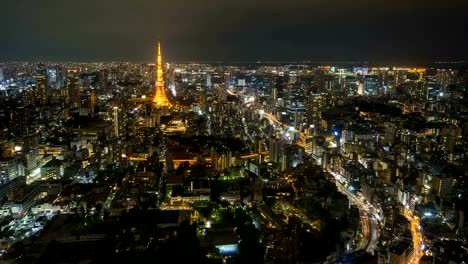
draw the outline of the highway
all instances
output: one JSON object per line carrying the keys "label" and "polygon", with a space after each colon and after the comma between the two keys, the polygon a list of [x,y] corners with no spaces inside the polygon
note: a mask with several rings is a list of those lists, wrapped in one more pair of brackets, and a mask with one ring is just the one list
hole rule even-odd
{"label": "highway", "polygon": [[360,212],[360,219],[363,229],[363,235],[366,239],[368,243],[360,243],[359,249],[364,249],[372,254],[376,250],[379,237],[379,224],[378,220],[380,216],[379,217],[380,208],[376,208],[368,203],[364,201],[362,197],[357,196],[348,190],[345,186],[341,184],[342,176],[339,175],[332,172],[329,172],[336,178],[335,182],[337,187],[339,191],[347,196],[349,200],[359,208]]}

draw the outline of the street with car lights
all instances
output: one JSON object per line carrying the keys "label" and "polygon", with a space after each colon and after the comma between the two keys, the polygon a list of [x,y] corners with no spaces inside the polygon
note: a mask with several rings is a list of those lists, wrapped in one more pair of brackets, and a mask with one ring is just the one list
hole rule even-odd
{"label": "street with car lights", "polygon": [[422,234],[420,228],[420,221],[419,217],[413,215],[413,214],[409,209],[405,209],[404,214],[404,215],[410,223],[411,227],[411,231],[413,242],[413,254],[411,259],[409,263],[419,263],[419,259],[424,255],[424,253],[422,249]]}
{"label": "street with car lights", "polygon": [[360,214],[360,219],[362,227],[363,233],[363,238],[365,238],[368,243],[359,243],[358,249],[364,249],[372,254],[376,250],[379,237],[380,224],[379,222],[381,209],[374,206],[368,203],[362,196],[358,196],[353,193],[340,182],[341,176],[332,172],[329,172],[336,178],[335,182],[337,187],[339,191],[347,196],[350,202],[354,204],[359,208]]}

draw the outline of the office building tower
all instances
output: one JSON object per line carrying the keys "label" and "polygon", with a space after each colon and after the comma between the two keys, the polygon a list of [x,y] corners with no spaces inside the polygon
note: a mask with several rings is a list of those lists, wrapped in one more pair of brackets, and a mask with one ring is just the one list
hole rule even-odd
{"label": "office building tower", "polygon": [[91,114],[94,114],[95,103],[96,103],[95,93],[96,92],[92,91],[90,93],[90,108]]}
{"label": "office building tower", "polygon": [[451,192],[452,192],[453,182],[454,184],[454,179],[450,177],[439,177],[437,176],[433,178],[433,180],[434,188],[438,196],[443,199],[447,199]]}
{"label": "office building tower", "polygon": [[364,93],[364,82],[361,80],[359,80],[357,84],[357,89],[358,87],[357,91],[358,95],[363,95]]}
{"label": "office building tower", "polygon": [[69,71],[67,75],[67,84],[68,96],[67,101],[69,101],[73,108],[74,107],[78,107],[80,91],[80,84],[78,74],[74,71]]}
{"label": "office building tower", "polygon": [[284,76],[277,76],[276,78],[275,87],[276,93],[274,95],[274,99],[276,102],[276,99],[281,98],[283,98],[284,95],[283,90],[284,80]]}
{"label": "office building tower", "polygon": [[4,184],[12,180],[17,177],[17,169],[16,162],[14,158],[2,158],[4,159],[0,159],[0,184]]}
{"label": "office building tower", "polygon": [[364,77],[364,89],[367,93],[372,94],[377,94],[380,87],[380,81],[378,76],[376,75],[368,75]]}
{"label": "office building tower", "polygon": [[322,112],[324,104],[324,98],[321,94],[317,93],[309,95],[308,100],[308,123],[312,125],[318,126],[322,118]]}
{"label": "office building tower", "polygon": [[85,91],[80,94],[80,99],[79,112],[80,116],[86,116],[94,114],[95,100],[95,95],[94,91]]}
{"label": "office building tower", "polygon": [[283,150],[285,142],[283,140],[276,138],[275,139],[271,139],[269,143],[269,157],[270,161],[275,162],[277,163],[281,161],[281,158],[283,154]]}
{"label": "office building tower", "polygon": [[47,67],[47,84],[50,86],[54,87],[58,87],[60,86],[59,83],[60,78],[59,73],[60,75],[58,66],[53,65]]}
{"label": "office building tower", "polygon": [[325,91],[329,93],[332,92],[336,84],[336,80],[334,76],[330,75],[325,75],[324,78],[324,86],[322,91]]}
{"label": "office building tower", "polygon": [[114,134],[117,139],[120,135],[120,131],[119,114],[119,109],[118,107],[114,107],[113,110],[113,114],[114,130]]}
{"label": "office building tower", "polygon": [[41,104],[43,104],[47,103],[47,96],[46,77],[43,75],[38,75],[40,74],[36,75],[36,97],[37,101]]}
{"label": "office building tower", "polygon": [[37,65],[36,70],[36,75],[40,75],[45,76],[47,75],[47,70],[45,64],[40,63],[40,64]]}
{"label": "office building tower", "polygon": [[31,109],[29,108],[22,107],[18,107],[10,112],[9,113],[9,129],[14,135],[18,137],[22,137],[30,133],[31,131],[30,126],[32,122],[30,112],[31,114]]}
{"label": "office building tower", "polygon": [[90,107],[89,97],[87,92],[84,92],[80,94],[79,115],[82,116],[88,116]]}
{"label": "office building tower", "polygon": [[206,84],[209,88],[212,84],[211,79],[211,75],[209,74],[207,74],[206,80]]}
{"label": "office building tower", "polygon": [[81,87],[85,88],[96,87],[96,86],[98,82],[98,74],[96,73],[84,73],[79,75],[79,83]]}

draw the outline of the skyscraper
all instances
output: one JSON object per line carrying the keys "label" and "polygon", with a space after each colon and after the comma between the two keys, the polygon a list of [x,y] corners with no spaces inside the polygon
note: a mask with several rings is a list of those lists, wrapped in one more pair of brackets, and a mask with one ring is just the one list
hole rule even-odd
{"label": "skyscraper", "polygon": [[324,97],[319,93],[313,93],[308,96],[308,120],[309,124],[314,125],[314,127],[318,127],[319,124],[322,119],[322,113],[324,106]]}
{"label": "skyscraper", "polygon": [[113,114],[114,130],[114,134],[117,139],[120,135],[120,131],[119,114],[119,108],[115,106],[114,108],[113,106]]}
{"label": "skyscraper", "polygon": [[52,87],[56,87],[57,88],[61,86],[60,70],[59,69],[57,65],[51,65],[47,67],[47,84]]}
{"label": "skyscraper", "polygon": [[156,82],[156,90],[155,95],[153,99],[153,104],[158,107],[167,107],[171,106],[171,104],[168,99],[165,92],[164,82],[163,75],[163,69],[161,52],[159,40],[158,43],[157,59]]}
{"label": "skyscraper", "polygon": [[358,95],[363,95],[364,93],[364,81],[360,80],[358,82],[358,89],[357,91]]}
{"label": "skyscraper", "polygon": [[15,136],[20,137],[24,136],[30,133],[31,132],[30,127],[31,122],[32,124],[31,115],[31,110],[28,108],[22,107],[18,107],[15,109],[11,109],[10,113],[9,114],[9,130],[13,132]]}
{"label": "skyscraper", "polygon": [[79,102],[80,86],[79,79],[78,75],[75,70],[69,70],[67,74],[67,84],[68,96],[67,101],[68,103],[69,101],[72,106],[73,107],[77,107]]}
{"label": "skyscraper", "polygon": [[43,75],[38,75],[40,74],[36,75],[36,96],[38,100],[41,104],[45,104],[47,101],[47,96],[46,77]]}
{"label": "skyscraper", "polygon": [[80,96],[79,112],[80,116],[86,116],[90,114],[92,115],[94,114],[95,100],[95,92],[93,91],[84,91],[80,93],[79,98]]}

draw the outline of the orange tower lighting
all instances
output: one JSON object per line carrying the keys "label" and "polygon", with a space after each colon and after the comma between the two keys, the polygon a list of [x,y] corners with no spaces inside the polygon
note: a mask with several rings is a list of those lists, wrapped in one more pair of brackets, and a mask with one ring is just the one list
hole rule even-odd
{"label": "orange tower lighting", "polygon": [[156,90],[155,95],[153,99],[153,104],[158,107],[168,106],[172,106],[168,99],[165,92],[163,74],[163,68],[161,50],[160,46],[160,42],[158,40],[157,56],[156,83]]}

